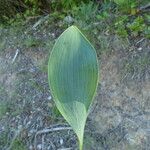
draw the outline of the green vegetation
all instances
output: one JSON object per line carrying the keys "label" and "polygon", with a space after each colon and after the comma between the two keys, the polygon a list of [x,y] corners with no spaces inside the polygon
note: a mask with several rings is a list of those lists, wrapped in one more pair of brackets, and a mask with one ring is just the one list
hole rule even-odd
{"label": "green vegetation", "polygon": [[89,112],[89,108],[91,104],[97,87],[98,81],[98,62],[94,48],[78,29],[74,26],[71,26],[63,32],[57,40],[51,53],[48,66],[48,75],[49,83],[56,105],[60,112],[67,121],[71,126],[77,135],[79,142],[79,149],[82,150],[83,148],[83,142],[84,130],[87,117]]}
{"label": "green vegetation", "polygon": [[[20,113],[20,109],[15,105],[14,101],[9,101],[10,99],[8,96],[7,92],[6,92],[4,87],[1,87],[0,90],[0,96],[1,100],[0,107],[0,119],[2,119],[6,114],[7,112],[8,114],[11,113],[11,116],[15,116]],[[13,94],[16,94],[14,93],[16,92],[12,93],[12,97],[17,97]]]}
{"label": "green vegetation", "polygon": [[7,128],[5,131],[1,132],[0,141],[0,147],[1,149],[8,144],[8,134],[9,132]]}
{"label": "green vegetation", "polygon": [[6,102],[1,102],[0,107],[0,120],[4,115],[5,117],[6,113],[10,114],[11,116],[15,116],[19,115],[22,111],[21,108],[17,107],[14,102],[14,101],[9,102],[11,101],[4,101]]}
{"label": "green vegetation", "polygon": [[4,50],[6,42],[5,40],[1,40],[0,43],[0,52],[2,52]]}
{"label": "green vegetation", "polygon": [[16,138],[12,144],[11,150],[27,150],[27,149],[23,142],[18,138],[17,139]]}
{"label": "green vegetation", "polygon": [[1,102],[0,105],[0,120],[6,113],[8,109],[7,104],[7,103]]}
{"label": "green vegetation", "polygon": [[[35,20],[37,16],[37,19],[41,14],[49,13],[51,17],[55,18],[56,20],[63,19],[69,14],[69,16],[73,17],[70,21],[68,17],[68,23],[74,23],[83,28],[89,24],[89,22],[99,22],[102,26],[100,30],[107,29],[111,35],[112,32],[124,37],[132,36],[137,37],[141,35],[147,38],[150,38],[150,29],[149,24],[150,16],[145,6],[150,2],[147,0],[111,0],[107,0],[98,2],[94,1],[86,0],[81,1],[77,0],[60,0],[59,2],[55,0],[52,1],[22,0],[21,1],[15,0],[13,2],[4,0],[1,0],[1,6],[2,8],[0,12],[0,21],[7,24],[11,25],[15,25],[15,26],[31,19]],[[9,7],[9,11],[5,6]]]}
{"label": "green vegetation", "polygon": [[25,38],[24,44],[27,48],[34,47],[36,47],[40,45],[41,44],[43,43],[39,40],[33,37],[34,36],[29,36],[29,38],[28,36],[26,40]]}

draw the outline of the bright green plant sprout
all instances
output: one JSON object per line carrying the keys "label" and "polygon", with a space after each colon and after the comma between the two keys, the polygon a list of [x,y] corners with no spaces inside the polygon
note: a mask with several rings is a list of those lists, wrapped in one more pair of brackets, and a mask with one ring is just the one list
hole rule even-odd
{"label": "bright green plant sprout", "polygon": [[95,50],[94,48],[86,38],[80,31],[77,27],[71,26],[63,32],[57,40],[54,46],[49,59],[48,70],[48,75],[49,85],[55,102],[58,109],[62,115],[71,126],[76,134],[78,138],[79,142],[79,149],[82,150],[83,148],[83,144],[84,130],[87,117],[89,112],[89,108],[91,104],[96,91],[97,86],[98,82],[98,62]]}

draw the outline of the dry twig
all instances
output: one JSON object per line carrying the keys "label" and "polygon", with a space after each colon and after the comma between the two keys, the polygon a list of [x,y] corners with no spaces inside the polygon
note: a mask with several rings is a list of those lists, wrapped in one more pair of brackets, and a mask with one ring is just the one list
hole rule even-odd
{"label": "dry twig", "polygon": [[19,49],[17,49],[12,61],[13,64],[18,55],[19,51]]}
{"label": "dry twig", "polygon": [[53,128],[46,128],[42,130],[39,131],[35,134],[34,145],[35,150],[36,150],[36,148],[37,140],[36,140],[38,135],[41,134],[46,134],[50,132],[58,131],[67,130],[72,130],[72,128],[70,127],[57,127]]}

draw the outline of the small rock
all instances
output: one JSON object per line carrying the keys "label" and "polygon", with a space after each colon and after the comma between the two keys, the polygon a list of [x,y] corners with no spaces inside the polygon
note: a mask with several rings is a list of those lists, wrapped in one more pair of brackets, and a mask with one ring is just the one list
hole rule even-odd
{"label": "small rock", "polygon": [[53,98],[50,96],[46,99],[51,100]]}
{"label": "small rock", "polygon": [[6,115],[9,115],[9,112],[6,112]]}
{"label": "small rock", "polygon": [[2,129],[3,132],[5,129],[5,127],[3,125],[1,129]]}
{"label": "small rock", "polygon": [[31,144],[29,147],[29,150],[33,150],[33,146]]}
{"label": "small rock", "polygon": [[142,47],[139,47],[138,50],[141,51],[142,49]]}
{"label": "small rock", "polygon": [[64,20],[66,23],[70,24],[74,22],[74,19],[69,15],[65,17]]}
{"label": "small rock", "polygon": [[28,136],[30,136],[38,130],[34,129],[31,129],[28,134]]}
{"label": "small rock", "polygon": [[48,145],[47,150],[51,150],[51,146],[49,146]]}
{"label": "small rock", "polygon": [[60,142],[60,144],[63,145],[63,139],[61,137]]}
{"label": "small rock", "polygon": [[53,33],[51,34],[52,38],[55,38],[55,33]]}
{"label": "small rock", "polygon": [[136,142],[134,138],[135,137],[130,136],[132,135],[127,134],[125,137],[127,141],[128,141],[130,145],[132,145],[136,144]]}
{"label": "small rock", "polygon": [[35,68],[31,68],[30,67],[29,72],[34,73],[35,72]]}
{"label": "small rock", "polygon": [[42,148],[42,144],[38,144],[37,146],[37,150],[41,150]]}

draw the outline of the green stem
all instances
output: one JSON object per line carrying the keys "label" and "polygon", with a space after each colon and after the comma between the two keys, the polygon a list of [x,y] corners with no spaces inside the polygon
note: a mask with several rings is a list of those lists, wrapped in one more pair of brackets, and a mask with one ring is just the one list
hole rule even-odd
{"label": "green stem", "polygon": [[83,140],[81,143],[79,140],[79,150],[83,150]]}
{"label": "green stem", "polygon": [[84,134],[83,132],[79,138],[78,136],[79,146],[79,150],[83,150],[83,138]]}

